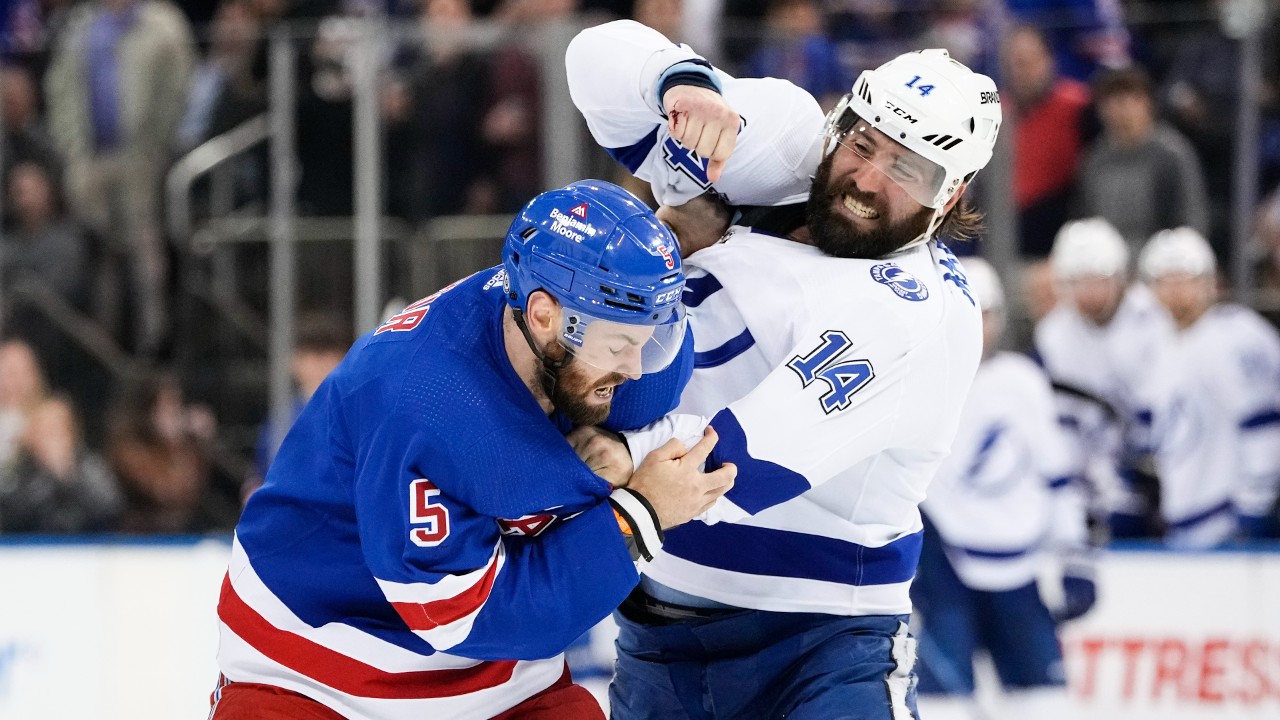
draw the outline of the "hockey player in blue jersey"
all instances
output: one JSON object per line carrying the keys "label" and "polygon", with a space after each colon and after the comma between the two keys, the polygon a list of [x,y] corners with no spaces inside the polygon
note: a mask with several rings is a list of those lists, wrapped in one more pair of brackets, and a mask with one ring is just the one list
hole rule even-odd
{"label": "hockey player in blue jersey", "polygon": [[534,198],[517,216],[507,235],[502,264],[415,303],[360,339],[310,400],[284,442],[264,484],[249,500],[237,529],[219,604],[221,681],[213,697],[213,720],[272,717],[404,720],[427,718],[528,720],[601,718],[599,706],[586,690],[571,683],[562,654],[567,645],[615,608],[638,582],[636,563],[652,557],[662,543],[662,529],[686,521],[709,506],[732,484],[733,467],[700,472],[716,436],[710,431],[688,450],[673,442],[630,474],[628,487],[615,487],[616,468],[585,464],[565,436],[572,426],[604,422],[617,430],[649,422],[672,408],[690,368],[681,295],[685,277],[673,237],[636,198],[608,183],[587,180]]}
{"label": "hockey player in blue jersey", "polygon": [[[950,446],[981,352],[980,318],[958,259],[934,237],[941,229],[963,229],[973,217],[960,204],[965,186],[989,160],[1001,119],[995,84],[934,49],[904,55],[862,75],[826,120],[812,97],[783,80],[731,78],[691,51],[636,23],[616,22],[585,30],[571,43],[566,57],[571,92],[597,142],[652,188],[686,244],[693,248],[685,298],[695,336],[695,370],[676,413],[644,431],[624,434],[637,461],[671,437],[696,438],[711,419],[721,438],[707,465],[733,461],[740,470],[734,487],[697,521],[674,529],[619,613],[618,662],[609,700],[614,718],[677,718],[905,720],[915,715],[914,642],[906,629],[910,583],[919,556],[922,525],[917,504]],[[733,205],[739,221],[726,231],[711,218],[711,243],[688,242],[685,207]],[[726,118],[739,137],[718,178],[692,147],[710,134],[718,140]]]}

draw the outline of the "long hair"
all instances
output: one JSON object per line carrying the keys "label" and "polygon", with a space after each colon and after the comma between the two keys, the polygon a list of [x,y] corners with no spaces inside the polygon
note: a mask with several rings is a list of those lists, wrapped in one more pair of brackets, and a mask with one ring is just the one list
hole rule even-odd
{"label": "long hair", "polygon": [[985,214],[973,206],[963,195],[961,198],[944,217],[934,235],[935,237],[969,241],[977,238],[985,228]]}

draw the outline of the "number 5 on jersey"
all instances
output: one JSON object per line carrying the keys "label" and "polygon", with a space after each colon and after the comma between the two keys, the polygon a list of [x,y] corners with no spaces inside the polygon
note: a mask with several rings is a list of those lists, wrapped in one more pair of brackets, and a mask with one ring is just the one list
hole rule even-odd
{"label": "number 5 on jersey", "polygon": [[875,377],[871,363],[864,359],[836,362],[836,358],[853,343],[842,331],[825,331],[822,335],[822,343],[807,355],[795,357],[786,365],[799,376],[805,388],[816,380],[823,380],[830,389],[821,396],[821,406],[826,414],[847,408],[852,402],[851,398]]}
{"label": "number 5 on jersey", "polygon": [[423,524],[425,527],[411,529],[410,536],[413,543],[422,547],[436,547],[449,536],[449,513],[447,508],[434,499],[441,494],[437,487],[427,479],[418,479],[411,482],[409,490],[410,498],[410,520],[413,525]]}

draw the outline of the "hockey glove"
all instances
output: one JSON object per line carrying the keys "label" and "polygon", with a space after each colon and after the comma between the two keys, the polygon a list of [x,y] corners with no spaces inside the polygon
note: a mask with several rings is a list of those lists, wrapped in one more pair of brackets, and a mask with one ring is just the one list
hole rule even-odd
{"label": "hockey glove", "polygon": [[1055,620],[1060,623],[1071,621],[1084,615],[1096,604],[1097,592],[1092,559],[1086,556],[1079,555],[1067,559],[1064,565],[1062,582],[1063,592],[1063,606],[1057,610]]}

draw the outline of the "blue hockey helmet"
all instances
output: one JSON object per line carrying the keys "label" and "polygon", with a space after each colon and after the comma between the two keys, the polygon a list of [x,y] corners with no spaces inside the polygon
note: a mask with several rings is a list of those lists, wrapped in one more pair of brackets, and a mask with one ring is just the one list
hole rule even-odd
{"label": "blue hockey helmet", "polygon": [[676,355],[684,338],[685,318],[681,297],[685,281],[676,238],[646,205],[620,187],[604,181],[586,180],[538,195],[522,209],[509,228],[503,248],[507,303],[520,314],[525,310],[530,293],[541,289],[556,299],[563,308],[559,341],[572,355],[600,369],[632,376],[664,369]]}

